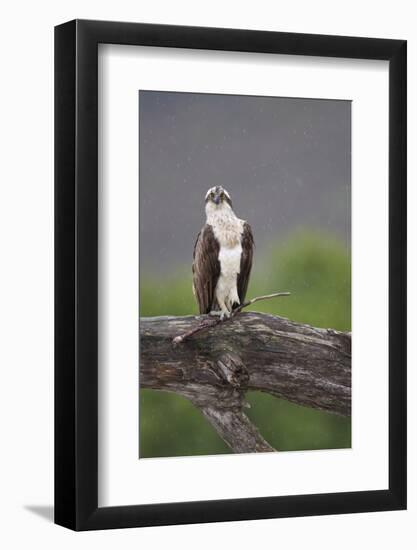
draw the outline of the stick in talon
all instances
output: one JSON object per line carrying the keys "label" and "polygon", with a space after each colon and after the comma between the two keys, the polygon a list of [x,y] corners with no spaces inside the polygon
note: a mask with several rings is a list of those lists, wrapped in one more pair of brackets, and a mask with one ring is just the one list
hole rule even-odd
{"label": "stick in talon", "polygon": [[[182,334],[175,337],[172,342],[175,347],[190,337],[209,328],[211,328],[221,323],[221,318],[218,314],[218,312],[210,312],[210,317],[213,313],[217,313],[213,318],[204,320],[194,328]],[[276,298],[277,297],[283,297],[290,296],[290,292],[279,292],[275,293],[256,297],[240,305],[235,309],[232,312],[228,318],[231,320],[245,308],[259,301]]]}

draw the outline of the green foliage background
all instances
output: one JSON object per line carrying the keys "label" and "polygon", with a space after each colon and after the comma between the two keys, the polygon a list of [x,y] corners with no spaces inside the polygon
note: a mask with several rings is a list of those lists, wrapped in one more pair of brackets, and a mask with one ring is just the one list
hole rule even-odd
{"label": "green foliage background", "polygon": [[[276,291],[291,291],[291,297],[260,302],[247,309],[271,313],[316,326],[351,331],[351,267],[350,252],[345,244],[327,235],[306,230],[290,236],[284,244],[270,246],[261,257],[256,256],[247,298]],[[229,453],[228,448],[198,410],[185,399],[170,393],[147,390],[140,390],[140,457],[178,456]],[[248,392],[247,399],[251,406],[246,412],[270,444],[281,451],[351,447],[351,424],[349,419],[296,405],[260,392]],[[196,306],[191,289],[191,270],[188,266],[173,276],[157,277],[153,274],[141,274],[140,289],[140,316],[175,315],[196,314]]]}

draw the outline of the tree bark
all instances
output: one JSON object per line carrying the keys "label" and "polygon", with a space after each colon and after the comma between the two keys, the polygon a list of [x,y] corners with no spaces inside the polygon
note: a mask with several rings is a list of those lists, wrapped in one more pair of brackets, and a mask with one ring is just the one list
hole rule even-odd
{"label": "tree bark", "polygon": [[173,392],[188,398],[200,410],[234,452],[261,452],[274,450],[262,437],[243,412],[245,406],[244,395],[247,390],[262,391],[298,404],[346,416],[351,413],[351,334],[328,329],[315,328],[263,313],[245,313],[241,312],[230,320],[199,332],[177,345],[172,344],[174,338],[189,331],[203,322],[208,316],[164,317],[140,318],[140,387]]}

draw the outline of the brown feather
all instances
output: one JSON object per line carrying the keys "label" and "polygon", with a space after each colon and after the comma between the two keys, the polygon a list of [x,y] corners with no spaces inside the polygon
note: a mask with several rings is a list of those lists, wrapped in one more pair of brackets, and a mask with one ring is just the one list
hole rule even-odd
{"label": "brown feather", "polygon": [[240,304],[243,304],[245,299],[249,281],[253,258],[254,241],[252,231],[250,225],[245,221],[243,228],[241,239],[242,252],[240,266],[240,271],[237,282],[237,287]]}
{"label": "brown feather", "polygon": [[213,229],[211,225],[206,224],[198,234],[194,248],[192,269],[193,275],[193,286],[194,292],[199,308],[200,314],[209,313],[215,308],[215,290],[220,273],[219,251],[220,247],[218,242],[214,235]]}

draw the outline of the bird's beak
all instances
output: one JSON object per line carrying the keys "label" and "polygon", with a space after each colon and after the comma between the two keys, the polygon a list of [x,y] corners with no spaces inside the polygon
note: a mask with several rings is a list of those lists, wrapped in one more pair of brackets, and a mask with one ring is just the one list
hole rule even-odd
{"label": "bird's beak", "polygon": [[219,205],[221,201],[220,195],[218,194],[216,194],[213,199],[213,202],[217,205]]}

